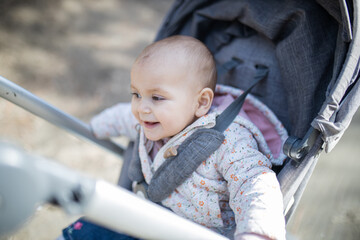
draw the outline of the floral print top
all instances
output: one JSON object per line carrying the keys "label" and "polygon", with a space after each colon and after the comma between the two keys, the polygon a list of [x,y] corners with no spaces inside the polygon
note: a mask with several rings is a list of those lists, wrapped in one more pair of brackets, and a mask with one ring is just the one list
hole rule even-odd
{"label": "floral print top", "polygon": [[[224,133],[225,139],[222,145],[205,161],[195,170],[191,176],[168,197],[162,201],[163,205],[169,208],[177,214],[217,231],[231,238],[242,233],[255,233],[275,239],[285,239],[285,223],[283,213],[283,199],[275,173],[271,170],[272,164],[281,165],[285,158],[281,150],[282,144],[287,137],[286,131],[274,114],[262,103],[250,95],[247,98],[242,111]],[[139,152],[145,181],[149,183],[154,173],[166,160],[163,156],[165,151],[171,147],[179,145],[198,128],[212,128],[216,122],[216,117],[226,107],[223,101],[214,101],[214,105],[208,115],[203,116],[165,143],[159,150],[153,160],[150,155],[154,143],[146,139],[141,128],[140,135]],[[124,135],[134,139],[137,133],[135,127],[137,123],[131,112],[130,104],[122,103],[103,111],[90,122],[95,135],[100,138]],[[230,95],[235,97],[241,94],[241,90],[226,86],[218,85],[215,92],[219,99]]]}

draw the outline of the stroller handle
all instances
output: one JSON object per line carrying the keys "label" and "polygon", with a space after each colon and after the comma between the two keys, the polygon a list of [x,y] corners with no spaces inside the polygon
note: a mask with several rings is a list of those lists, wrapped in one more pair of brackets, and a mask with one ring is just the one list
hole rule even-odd
{"label": "stroller handle", "polygon": [[0,96],[41,118],[57,126],[76,134],[101,146],[108,150],[121,156],[124,152],[125,146],[122,146],[109,140],[102,140],[98,139],[93,135],[89,125],[70,115],[49,104],[28,91],[5,78],[0,75]]}

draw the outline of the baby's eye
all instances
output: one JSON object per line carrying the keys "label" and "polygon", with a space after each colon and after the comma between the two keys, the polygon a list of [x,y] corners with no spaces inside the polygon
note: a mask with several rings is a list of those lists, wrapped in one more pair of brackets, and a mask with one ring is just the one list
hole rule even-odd
{"label": "baby's eye", "polygon": [[131,95],[136,98],[141,98],[141,95],[139,93],[133,92],[132,91]]}
{"label": "baby's eye", "polygon": [[156,96],[152,96],[152,98],[154,101],[158,101],[165,100],[165,98],[164,97],[155,95]]}

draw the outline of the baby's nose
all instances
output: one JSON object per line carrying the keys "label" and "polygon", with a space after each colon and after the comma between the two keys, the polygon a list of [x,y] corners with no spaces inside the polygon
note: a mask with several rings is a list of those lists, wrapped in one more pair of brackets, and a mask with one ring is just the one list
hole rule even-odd
{"label": "baby's nose", "polygon": [[141,103],[139,105],[138,111],[142,113],[151,113],[151,108],[148,102],[146,101],[141,101]]}

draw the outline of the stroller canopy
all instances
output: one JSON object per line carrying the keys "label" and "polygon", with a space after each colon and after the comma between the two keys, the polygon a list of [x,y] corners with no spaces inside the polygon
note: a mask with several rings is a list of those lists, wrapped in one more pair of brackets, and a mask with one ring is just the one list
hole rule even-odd
{"label": "stroller canopy", "polygon": [[253,93],[273,110],[289,131],[290,135],[302,138],[311,125],[322,133],[323,140],[327,143],[332,143],[339,138],[348,126],[352,117],[359,105],[358,64],[359,55],[357,31],[358,24],[353,22],[353,32],[350,24],[356,19],[356,2],[354,2],[355,16],[352,16],[353,8],[352,1],[348,4],[344,1],[329,0],[305,1],[266,1],[262,0],[224,1],[216,1],[202,0],[196,1],[182,0],[176,2],[164,22],[162,27],[158,33],[156,40],[178,34],[194,36],[204,42],[214,54],[219,68],[232,59],[236,59],[239,64],[225,74],[219,75],[218,82],[224,84],[246,89],[252,80],[254,73],[254,65],[265,65],[270,69],[267,81],[257,86]]}

